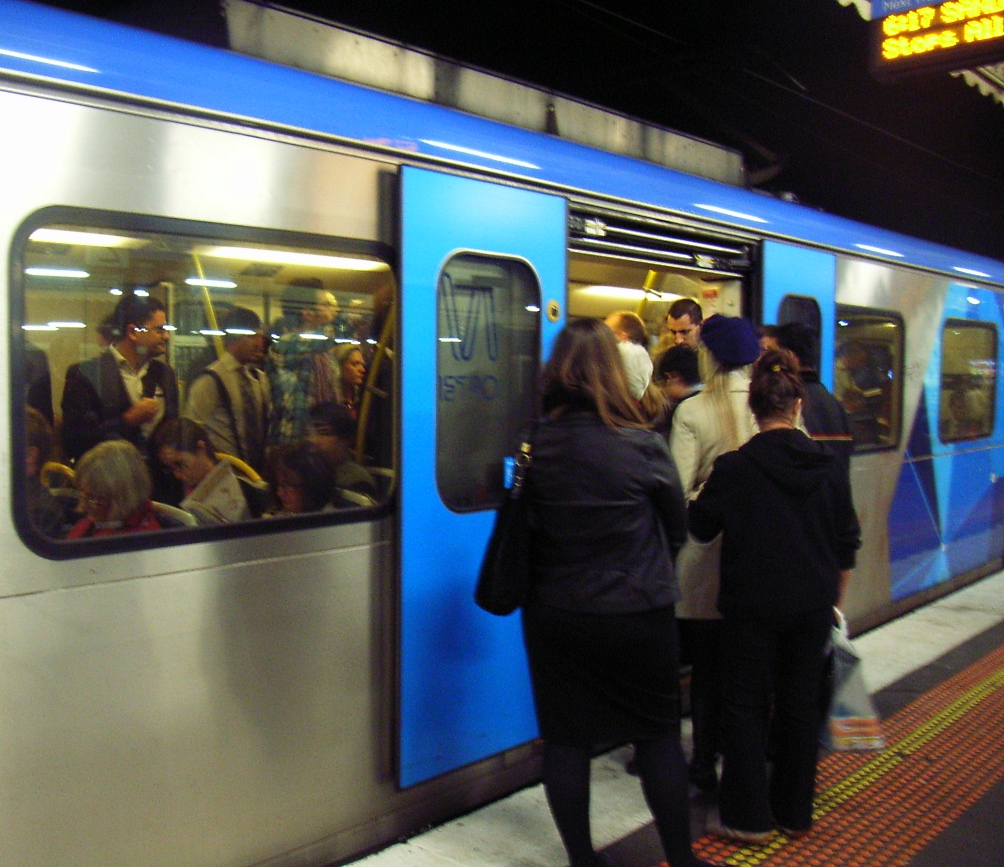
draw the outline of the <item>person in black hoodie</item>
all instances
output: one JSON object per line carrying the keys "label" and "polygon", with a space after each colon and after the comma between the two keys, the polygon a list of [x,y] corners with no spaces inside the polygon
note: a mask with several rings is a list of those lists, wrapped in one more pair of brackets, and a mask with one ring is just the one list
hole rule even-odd
{"label": "person in black hoodie", "polygon": [[632,741],[643,790],[671,867],[707,867],[692,851],[686,769],[679,733],[679,676],[674,603],[679,595],[672,558],[685,539],[686,512],[679,477],[664,439],[649,428],[629,393],[612,330],[599,321],[581,319],[570,322],[558,336],[540,383],[544,418],[535,428],[526,489],[533,515],[531,544],[532,588],[521,615],[538,722],[543,743],[543,786],[572,867],[598,867],[608,862],[592,848],[589,818],[589,781],[591,752],[596,744]]}
{"label": "person in black hoodie", "polygon": [[[839,606],[860,542],[860,530],[851,497],[847,474],[833,453],[796,428],[804,393],[797,358],[786,350],[770,350],[761,355],[754,367],[748,402],[761,431],[738,450],[719,457],[702,492],[689,506],[690,533],[706,542],[723,533],[718,609],[724,618],[723,727],[723,764],[719,800],[720,825],[709,829],[720,835],[755,843],[768,842],[776,826],[790,836],[810,829],[820,720],[818,700],[824,665],[824,650],[833,620],[833,606]],[[772,700],[774,711],[774,765],[769,780],[765,753]]]}

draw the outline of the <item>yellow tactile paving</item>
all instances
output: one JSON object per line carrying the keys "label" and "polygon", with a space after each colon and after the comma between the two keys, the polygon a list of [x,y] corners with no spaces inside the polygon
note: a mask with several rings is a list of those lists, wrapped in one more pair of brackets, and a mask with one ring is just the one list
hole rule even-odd
{"label": "yellow tactile paving", "polygon": [[703,859],[736,867],[902,867],[1004,776],[1004,739],[998,735],[1004,715],[1004,646],[933,689],[882,723],[888,746],[881,753],[832,753],[820,762],[813,829],[807,836],[792,841],[779,833],[767,846],[746,846],[706,835],[694,846]]}

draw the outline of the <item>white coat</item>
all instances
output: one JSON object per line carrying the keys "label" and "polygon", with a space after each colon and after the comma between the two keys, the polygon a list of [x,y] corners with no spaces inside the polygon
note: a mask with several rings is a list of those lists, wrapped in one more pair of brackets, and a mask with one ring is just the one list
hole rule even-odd
{"label": "white coat", "polygon": [[[674,415],[670,437],[670,449],[679,474],[685,497],[688,501],[695,498],[710,474],[716,458],[732,448],[718,419],[710,395],[703,391],[679,403]],[[720,537],[709,543],[701,543],[689,536],[675,563],[681,598],[676,607],[677,617],[683,619],[717,619],[721,616],[717,610],[720,558]],[[750,371],[749,367],[731,371],[728,375],[729,398],[737,420],[738,445],[742,445],[759,431],[748,405]]]}

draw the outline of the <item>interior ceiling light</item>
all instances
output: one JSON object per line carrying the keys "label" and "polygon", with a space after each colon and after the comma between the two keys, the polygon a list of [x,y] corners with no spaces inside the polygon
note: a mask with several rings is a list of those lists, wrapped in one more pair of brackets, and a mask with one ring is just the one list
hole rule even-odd
{"label": "interior ceiling light", "polygon": [[234,281],[221,279],[211,279],[205,278],[191,277],[185,279],[185,283],[190,286],[199,287],[211,288],[232,289],[238,287]]}
{"label": "interior ceiling light", "polygon": [[200,248],[192,252],[205,257],[244,260],[255,262],[354,271],[379,271],[390,270],[386,263],[376,260],[317,254],[300,253],[292,251],[223,246]]}
{"label": "interior ceiling light", "polygon": [[86,279],[91,275],[87,272],[82,270],[57,268],[30,267],[25,269],[25,274],[30,276],[77,279]]}
{"label": "interior ceiling light", "polygon": [[147,245],[148,240],[120,235],[63,229],[41,228],[34,231],[28,238],[32,242],[112,248],[137,248]]}

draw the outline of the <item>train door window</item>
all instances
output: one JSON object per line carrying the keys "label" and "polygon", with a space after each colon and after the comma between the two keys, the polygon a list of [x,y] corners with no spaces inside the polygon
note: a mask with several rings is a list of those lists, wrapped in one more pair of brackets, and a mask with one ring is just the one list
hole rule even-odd
{"label": "train door window", "polygon": [[836,354],[834,392],[847,411],[857,451],[896,446],[900,438],[902,405],[902,376],[904,335],[903,322],[897,314],[858,308],[837,306]]}
{"label": "train door window", "polygon": [[822,322],[819,304],[815,298],[791,295],[785,295],[781,302],[778,311],[778,326],[796,322],[808,328],[817,336],[816,345],[816,354],[811,366],[816,370],[820,370],[819,343],[818,337],[822,332]]}
{"label": "train door window", "polygon": [[995,413],[997,346],[997,330],[992,324],[951,319],[946,321],[942,334],[941,357],[941,382],[939,424],[939,434],[943,443],[977,439],[989,436],[993,432]]}
{"label": "train door window", "polygon": [[530,267],[523,262],[471,253],[455,254],[444,267],[438,281],[436,467],[437,486],[443,503],[453,511],[462,512],[497,507],[504,491],[504,459],[514,453],[519,434],[535,413],[536,385],[539,361],[539,319],[541,298],[539,282]]}
{"label": "train door window", "polygon": [[[231,523],[254,533],[252,518],[325,513],[330,521],[353,517],[386,499],[393,481],[393,370],[384,358],[393,334],[394,279],[386,252],[371,242],[325,239],[304,243],[282,234],[218,227],[206,228],[132,215],[117,220],[103,215],[99,225],[87,220],[34,221],[23,228],[15,248],[14,312],[23,339],[12,349],[13,388],[25,395],[27,423],[15,424],[15,442],[26,456],[26,469],[14,492],[27,503],[32,526],[19,517],[21,530],[57,539],[124,534],[126,530]],[[142,460],[130,485],[145,490],[148,477],[154,517],[105,502],[118,497],[110,468],[114,456],[104,440],[131,442]],[[198,472],[187,472],[188,454],[206,457]],[[176,415],[190,420],[167,423]]]}

